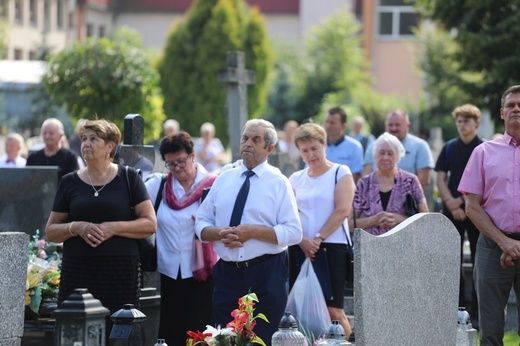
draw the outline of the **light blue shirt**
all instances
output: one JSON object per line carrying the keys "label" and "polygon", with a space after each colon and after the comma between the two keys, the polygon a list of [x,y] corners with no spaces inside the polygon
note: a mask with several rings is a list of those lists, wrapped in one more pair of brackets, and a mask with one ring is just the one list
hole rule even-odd
{"label": "light blue shirt", "polygon": [[363,166],[363,148],[361,144],[356,140],[350,137],[345,135],[342,140],[338,143],[334,144],[328,142],[326,149],[326,158],[331,161],[335,163],[346,165],[349,167],[352,174],[356,174],[361,173]]}
{"label": "light blue shirt", "polygon": [[[434,168],[434,160],[428,143],[424,140],[411,134],[407,134],[402,143],[406,153],[404,157],[401,158],[397,165],[397,167],[405,171],[415,174],[417,174],[417,170],[424,168]],[[374,171],[376,169],[373,158],[373,144],[367,148],[365,153],[364,164],[371,164]]]}

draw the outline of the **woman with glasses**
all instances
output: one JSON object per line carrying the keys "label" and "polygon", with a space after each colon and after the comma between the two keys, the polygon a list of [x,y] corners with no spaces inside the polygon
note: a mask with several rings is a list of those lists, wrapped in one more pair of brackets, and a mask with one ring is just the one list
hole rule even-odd
{"label": "woman with glasses", "polygon": [[[206,325],[213,325],[212,304],[213,283],[210,268],[207,267],[197,271],[194,249],[196,245],[194,228],[195,222],[194,216],[202,200],[203,191],[211,186],[217,176],[207,172],[204,167],[195,161],[194,144],[189,134],[185,132],[180,132],[173,135],[164,137],[161,142],[159,151],[166,167],[169,171],[165,177],[161,174],[153,174],[145,184],[153,204],[160,197],[160,204],[156,212],[158,225],[156,236],[158,268],[161,281],[161,310],[159,332],[159,338],[164,339],[170,345],[184,345],[187,337],[186,330],[204,330]],[[162,193],[158,196],[162,184]]]}

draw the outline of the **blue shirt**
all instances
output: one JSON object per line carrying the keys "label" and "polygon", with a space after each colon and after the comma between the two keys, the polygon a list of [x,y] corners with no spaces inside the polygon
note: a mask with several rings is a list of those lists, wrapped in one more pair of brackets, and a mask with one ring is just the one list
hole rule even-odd
{"label": "blue shirt", "polygon": [[[411,134],[408,134],[402,142],[406,153],[404,157],[401,158],[397,165],[398,168],[411,173],[416,174],[418,169],[427,168],[434,168],[434,160],[428,143],[424,140]],[[371,164],[373,169],[376,170],[373,158],[373,143],[366,151],[364,160],[364,164]]]}
{"label": "blue shirt", "polygon": [[335,163],[346,165],[349,167],[352,174],[356,174],[361,173],[363,165],[363,148],[361,144],[356,140],[350,137],[345,135],[339,142],[334,144],[327,142],[326,153],[326,158],[331,161]]}

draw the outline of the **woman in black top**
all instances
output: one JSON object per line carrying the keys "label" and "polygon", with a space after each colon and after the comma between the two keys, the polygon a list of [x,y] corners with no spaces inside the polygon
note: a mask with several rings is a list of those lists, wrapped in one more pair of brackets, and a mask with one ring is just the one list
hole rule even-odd
{"label": "woman in black top", "polygon": [[[121,308],[126,303],[138,305],[140,275],[138,246],[136,239],[145,238],[156,231],[156,220],[154,211],[143,182],[139,179],[135,179],[137,172],[130,168],[129,175],[132,186],[136,181],[133,198],[130,198],[126,178],[125,167],[112,163],[117,146],[121,139],[121,133],[116,125],[105,120],[94,120],[86,123],[79,132],[82,143],[81,148],[82,154],[87,166],[79,171],[65,175],[60,182],[49,219],[45,230],[47,239],[54,242],[63,242],[63,257],[59,298],[59,302],[68,298],[75,288],[87,288],[89,292],[113,313]],[[131,207],[134,207],[136,218],[132,215]],[[134,206],[130,206],[130,200],[134,202]]]}

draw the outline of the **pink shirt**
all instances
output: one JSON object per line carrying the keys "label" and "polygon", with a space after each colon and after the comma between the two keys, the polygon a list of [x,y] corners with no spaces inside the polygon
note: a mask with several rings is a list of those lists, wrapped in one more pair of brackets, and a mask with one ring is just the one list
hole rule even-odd
{"label": "pink shirt", "polygon": [[467,164],[458,188],[458,192],[482,195],[482,206],[497,227],[505,232],[520,233],[520,147],[517,147],[516,142],[512,137],[505,133],[503,137],[490,141],[484,142],[475,148]]}

